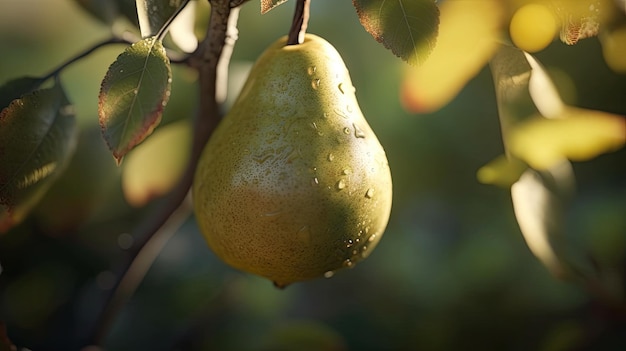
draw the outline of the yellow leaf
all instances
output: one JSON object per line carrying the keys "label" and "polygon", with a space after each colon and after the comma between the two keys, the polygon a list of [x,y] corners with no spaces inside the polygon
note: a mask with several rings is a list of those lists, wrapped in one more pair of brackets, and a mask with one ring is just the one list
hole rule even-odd
{"label": "yellow leaf", "polygon": [[528,167],[528,166],[518,159],[513,157],[508,157],[505,155],[501,155],[486,165],[480,168],[477,173],[478,181],[484,184],[490,184],[508,188],[519,179],[521,175]]}
{"label": "yellow leaf", "polygon": [[572,107],[566,107],[561,118],[548,119],[537,116],[515,126],[509,136],[509,150],[511,154],[521,159],[537,170],[545,170],[557,163],[568,159],[574,161],[583,161],[591,159],[601,154],[619,149],[623,146],[626,140],[626,128],[625,119],[621,116],[603,112]]}
{"label": "yellow leaf", "polygon": [[407,68],[402,88],[402,103],[409,112],[429,112],[439,109],[453,99],[469,80],[474,77],[487,62],[497,48],[496,42],[499,37],[503,20],[503,6],[500,1],[492,0],[457,0],[443,2],[440,6],[440,21],[439,34],[435,48],[427,60],[420,66]]}

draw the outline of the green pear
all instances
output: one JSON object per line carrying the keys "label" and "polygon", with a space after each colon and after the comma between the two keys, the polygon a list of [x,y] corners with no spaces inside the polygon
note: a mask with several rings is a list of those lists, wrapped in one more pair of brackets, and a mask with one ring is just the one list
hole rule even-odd
{"label": "green pear", "polygon": [[388,222],[392,200],[392,181],[387,159],[383,148],[361,112],[348,71],[340,55],[332,45],[318,36],[307,34],[302,45],[286,45],[286,37],[281,38],[267,49],[254,65],[240,94],[206,145],[197,168],[193,185],[194,209],[198,224],[210,247],[223,261],[235,268],[269,278],[276,286],[283,287],[291,283],[323,276],[330,277],[339,268],[352,266],[370,254],[381,238]]}

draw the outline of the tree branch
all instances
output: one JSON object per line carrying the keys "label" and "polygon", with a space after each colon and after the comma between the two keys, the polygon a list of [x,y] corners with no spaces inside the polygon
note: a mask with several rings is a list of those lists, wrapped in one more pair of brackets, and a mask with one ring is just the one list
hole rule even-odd
{"label": "tree branch", "polygon": [[108,334],[116,316],[138,286],[152,263],[168,238],[168,231],[175,231],[176,228],[163,229],[165,225],[173,223],[181,224],[180,217],[183,210],[177,211],[188,193],[192,183],[198,161],[205,144],[221,118],[221,102],[217,97],[217,92],[223,89],[216,84],[225,84],[225,69],[217,68],[227,66],[237,36],[236,23],[239,9],[233,9],[230,0],[209,0],[211,4],[210,20],[206,35],[196,51],[189,57],[188,64],[199,72],[199,83],[200,105],[194,123],[194,133],[190,160],[180,181],[172,191],[158,202],[154,208],[135,229],[133,236],[138,239],[130,251],[128,259],[119,275],[114,287],[106,298],[103,309],[97,320],[88,344],[101,345]]}

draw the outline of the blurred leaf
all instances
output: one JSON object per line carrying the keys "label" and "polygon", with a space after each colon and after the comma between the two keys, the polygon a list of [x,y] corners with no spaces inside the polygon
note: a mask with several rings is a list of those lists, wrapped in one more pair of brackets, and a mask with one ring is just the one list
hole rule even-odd
{"label": "blurred leaf", "polygon": [[571,190],[571,185],[574,179],[570,164],[566,162],[543,173],[530,169],[526,170],[517,182],[512,185],[511,192],[515,216],[525,240],[532,253],[557,277],[564,277],[570,273],[570,268],[567,263],[563,261],[563,257],[565,249],[563,241],[563,214],[565,201]]}
{"label": "blurred leaf", "polygon": [[524,172],[528,169],[527,165],[517,158],[507,157],[505,155],[501,155],[484,166],[479,169],[477,173],[477,177],[480,182],[486,184],[490,184],[508,188],[517,181]]}
{"label": "blurred leaf", "polygon": [[183,174],[188,161],[192,135],[190,123],[184,120],[157,129],[151,138],[133,150],[128,156],[122,171],[122,185],[125,197],[130,204],[137,207],[142,206],[152,199],[163,195],[173,188]]}
{"label": "blurred leaf", "polygon": [[73,111],[59,82],[51,88],[38,90],[14,100],[11,104],[0,112],[0,232],[5,232],[13,226],[22,221],[33,207],[41,198],[56,179],[63,171],[74,151],[77,137],[77,129]]}
{"label": "blurred leaf", "polygon": [[360,21],[364,28],[379,42],[409,64],[415,65],[423,63],[432,51],[437,40],[439,21],[439,10],[434,0],[391,1],[381,0],[353,0]]}
{"label": "blurred leaf", "polygon": [[183,51],[189,53],[193,52],[197,47],[198,39],[195,33],[197,0],[188,3],[184,9],[179,13],[170,26],[169,31],[173,42]]}
{"label": "blurred leaf", "polygon": [[135,4],[135,0],[110,0],[106,1],[98,0],[75,0],[81,7],[93,16],[106,24],[111,25],[120,17],[127,17],[133,24],[138,25],[137,12]]}
{"label": "blurred leaf", "polygon": [[559,94],[551,79],[542,65],[531,55],[525,52],[523,53],[531,69],[529,78],[527,83],[529,92],[533,103],[540,114],[546,118],[561,118],[566,105],[563,103]]}
{"label": "blurred leaf", "polygon": [[137,13],[139,21],[139,25],[142,37],[146,38],[157,35],[163,26],[182,4],[184,0],[170,0],[166,1],[160,0],[136,0]]}
{"label": "blurred leaf", "polygon": [[541,65],[531,55],[513,47],[503,45],[491,62],[505,149],[508,157],[516,157],[538,170],[548,170],[552,165],[566,160],[585,161],[604,153],[616,150],[624,145],[626,137],[626,128],[623,117],[613,114],[567,106],[562,101],[550,78]]}
{"label": "blurred leaf", "polygon": [[0,87],[0,109],[3,109],[9,106],[9,105],[13,100],[17,99],[26,94],[32,93],[35,90],[43,83],[43,80],[39,78],[29,77],[22,77],[7,82]]}
{"label": "blurred leaf", "polygon": [[76,151],[64,172],[48,191],[33,211],[34,216],[42,231],[49,235],[58,236],[72,232],[88,220],[98,207],[102,207],[113,186],[118,184],[115,180],[120,177],[120,170],[111,158],[110,153],[105,143],[100,136],[100,128],[94,126],[81,130]]}
{"label": "blurred leaf", "polygon": [[160,40],[152,37],[137,42],[123,52],[109,68],[102,83],[99,98],[99,119],[105,139],[119,164],[124,155],[148,136],[160,121],[162,116],[162,111],[168,100],[170,92],[171,73],[169,60]]}
{"label": "blurred leaf", "polygon": [[441,14],[437,44],[429,57],[420,66],[408,68],[403,83],[401,96],[404,107],[411,112],[429,112],[437,110],[452,100],[466,84],[471,79],[484,67],[497,48],[497,42],[499,38],[504,14],[502,2],[495,0],[457,0],[443,2],[440,6]]}
{"label": "blurred leaf", "polygon": [[554,164],[567,160],[578,161],[587,161],[601,154],[619,149],[624,146],[626,139],[626,121],[623,117],[598,111],[569,107],[568,106],[560,119],[548,119],[537,116],[519,125],[512,130],[509,139],[510,153],[527,162],[533,169],[544,170],[549,168]]}
{"label": "blurred leaf", "polygon": [[288,0],[261,0],[261,13],[264,14],[276,7],[286,2]]}
{"label": "blurred leaf", "polygon": [[605,34],[599,37],[602,46],[602,50],[605,61],[607,64],[614,72],[623,74],[626,73],[626,24],[621,24],[623,25],[607,30]]}

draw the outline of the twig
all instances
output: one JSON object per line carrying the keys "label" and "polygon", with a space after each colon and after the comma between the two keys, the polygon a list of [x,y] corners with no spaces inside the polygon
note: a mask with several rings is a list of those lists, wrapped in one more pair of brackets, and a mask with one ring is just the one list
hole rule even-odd
{"label": "twig", "polygon": [[54,76],[56,76],[63,70],[72,64],[82,59],[102,47],[114,44],[132,44],[133,42],[129,38],[125,36],[119,37],[115,36],[104,40],[96,44],[82,52],[71,58],[54,69],[49,73],[43,76],[41,80],[45,81]]}
{"label": "twig", "polygon": [[288,37],[287,45],[296,45],[301,44],[304,40],[306,29],[308,25],[310,4],[310,0],[299,0],[297,1],[291,28],[290,29]]}
{"label": "twig", "polygon": [[[234,45],[234,40],[227,40],[228,34],[234,32],[228,28],[234,26],[239,11],[231,11],[231,5],[228,0],[211,0],[211,11],[209,25],[205,39],[201,42],[197,50],[190,56],[188,61],[189,65],[199,71],[200,106],[194,124],[194,133],[190,160],[181,180],[171,192],[161,200],[155,210],[148,214],[141,225],[136,228],[134,237],[139,239],[131,250],[129,259],[118,276],[116,283],[110,294],[106,299],[103,309],[97,320],[96,325],[88,344],[95,345],[101,345],[109,331],[116,315],[134,291],[133,286],[138,286],[143,276],[139,275],[126,277],[130,274],[134,274],[132,268],[147,244],[154,250],[159,250],[162,246],[149,244],[154,240],[163,240],[161,236],[155,235],[170,219],[186,197],[191,186],[199,157],[209,137],[221,118],[220,103],[216,100],[217,82],[224,82],[218,76],[225,72],[218,72],[218,67],[222,60],[230,60],[230,50],[224,50],[225,47]],[[142,257],[157,257],[147,253]],[[142,265],[151,264],[147,259]],[[228,55],[221,55],[224,51]]]}

